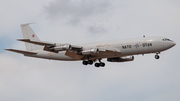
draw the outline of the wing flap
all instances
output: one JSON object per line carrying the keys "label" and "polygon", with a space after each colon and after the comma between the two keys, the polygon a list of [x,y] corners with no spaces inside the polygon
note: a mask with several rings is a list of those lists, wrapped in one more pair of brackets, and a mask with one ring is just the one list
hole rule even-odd
{"label": "wing flap", "polygon": [[5,50],[14,52],[22,54],[25,54],[34,55],[38,53],[26,51],[13,49],[3,49]]}
{"label": "wing flap", "polygon": [[79,55],[78,56],[77,51],[66,51],[65,55],[70,57],[76,60],[81,60],[85,57],[83,55]]}

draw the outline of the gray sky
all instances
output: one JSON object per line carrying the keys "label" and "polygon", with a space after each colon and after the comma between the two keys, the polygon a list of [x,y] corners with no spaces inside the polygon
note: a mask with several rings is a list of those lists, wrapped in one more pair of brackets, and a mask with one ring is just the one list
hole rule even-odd
{"label": "gray sky", "polygon": [[[51,100],[56,101],[111,101],[164,101],[180,101],[180,72],[179,53],[180,49],[179,45],[180,29],[180,1],[176,0],[125,0],[55,0],[9,0],[7,1],[1,1],[0,6],[0,62],[0,101],[47,101]],[[21,55],[5,51],[2,49],[6,48],[25,49],[24,43],[16,41],[16,39],[22,38],[20,25],[21,23],[37,22],[34,24],[30,25],[41,40],[53,42],[78,44],[92,42],[122,39],[140,37],[144,35],[149,36],[162,36],[167,37],[173,40],[177,43],[176,46],[171,49],[161,53],[159,60],[155,60],[153,54],[142,56],[135,56],[135,60],[133,62],[121,63],[110,63],[103,60],[106,64],[106,68],[96,68],[93,66],[83,66],[81,61],[71,62],[56,61],[31,58],[25,57]]]}

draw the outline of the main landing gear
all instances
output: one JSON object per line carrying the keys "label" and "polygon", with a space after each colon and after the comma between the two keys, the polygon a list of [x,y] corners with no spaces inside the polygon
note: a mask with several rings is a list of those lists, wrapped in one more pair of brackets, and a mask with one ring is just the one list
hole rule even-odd
{"label": "main landing gear", "polygon": [[105,65],[106,64],[102,62],[100,63],[95,63],[95,67],[104,67]]}
{"label": "main landing gear", "polygon": [[156,53],[155,58],[155,59],[159,59],[160,57],[158,54],[160,53]]}
{"label": "main landing gear", "polygon": [[[96,66],[94,67],[104,67],[105,65],[105,63],[101,62],[101,59],[99,59],[99,63],[95,63],[94,65]],[[93,62],[94,61],[90,60],[85,61],[85,60],[81,63],[84,65],[89,65],[87,64],[92,65],[93,63]]]}
{"label": "main landing gear", "polygon": [[89,61],[85,61],[81,62],[84,64],[82,65],[89,65],[87,64],[92,65],[93,63],[93,61],[91,60],[87,60]]}
{"label": "main landing gear", "polygon": [[95,67],[104,67],[105,65],[105,63],[101,62],[101,59],[99,59],[99,63],[95,63]]}

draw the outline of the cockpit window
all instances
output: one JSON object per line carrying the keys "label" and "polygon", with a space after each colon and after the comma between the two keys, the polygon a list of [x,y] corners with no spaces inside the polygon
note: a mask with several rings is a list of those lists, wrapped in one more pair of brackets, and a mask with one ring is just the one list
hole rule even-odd
{"label": "cockpit window", "polygon": [[174,42],[172,40],[165,38],[161,40],[166,41],[171,41]]}

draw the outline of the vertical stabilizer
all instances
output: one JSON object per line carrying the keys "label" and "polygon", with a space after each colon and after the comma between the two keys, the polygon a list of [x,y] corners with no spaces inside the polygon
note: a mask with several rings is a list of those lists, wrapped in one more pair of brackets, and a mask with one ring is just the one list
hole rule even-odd
{"label": "vertical stabilizer", "polygon": [[[38,37],[34,32],[29,25],[30,24],[21,24],[22,33],[25,40],[26,39],[30,39],[32,41],[40,41]],[[42,46],[36,45],[29,43],[25,43],[26,49],[28,51],[42,50],[44,48]]]}

